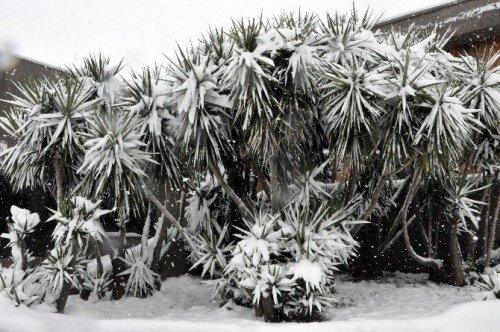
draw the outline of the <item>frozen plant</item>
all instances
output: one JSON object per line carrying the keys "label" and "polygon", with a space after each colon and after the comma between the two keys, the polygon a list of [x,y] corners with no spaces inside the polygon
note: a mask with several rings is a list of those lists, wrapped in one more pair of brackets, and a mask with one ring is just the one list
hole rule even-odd
{"label": "frozen plant", "polygon": [[0,237],[4,238],[9,240],[8,246],[11,247],[12,256],[14,263],[13,267],[25,271],[28,269],[28,263],[30,259],[30,254],[25,241],[27,235],[34,232],[34,230],[40,221],[39,215],[36,213],[32,213],[26,209],[22,209],[14,205],[10,208],[11,214],[11,222],[7,222],[9,232],[1,234]]}
{"label": "frozen plant", "polygon": [[492,270],[491,273],[485,274],[480,275],[480,280],[476,281],[475,285],[481,290],[481,299],[484,300],[500,299],[500,275],[496,271]]}
{"label": "frozen plant", "polygon": [[249,302],[253,302],[256,314],[263,313],[266,320],[286,319],[291,320],[303,320],[320,319],[324,307],[329,305],[335,300],[332,294],[334,275],[338,265],[348,263],[349,258],[355,255],[357,243],[349,234],[349,229],[360,221],[355,220],[356,211],[360,203],[360,199],[355,199],[350,205],[336,210],[327,203],[316,206],[293,203],[284,210],[284,220],[279,214],[273,215],[261,210],[252,223],[247,221],[247,229],[241,229],[240,240],[235,246],[225,272],[226,283],[221,287],[221,293],[228,293],[227,287],[238,287],[242,290],[237,293],[240,297],[250,297]]}

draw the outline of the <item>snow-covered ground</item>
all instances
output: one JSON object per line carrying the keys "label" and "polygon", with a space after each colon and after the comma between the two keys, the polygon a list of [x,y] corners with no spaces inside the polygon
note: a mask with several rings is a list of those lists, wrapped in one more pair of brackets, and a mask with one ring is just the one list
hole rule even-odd
{"label": "snow-covered ground", "polygon": [[220,308],[218,300],[212,300],[212,287],[210,283],[191,276],[171,278],[164,282],[161,292],[147,299],[127,298],[117,301],[100,301],[96,303],[86,302],[75,296],[70,297],[65,315],[52,313],[50,307],[42,305],[31,308],[22,307],[16,308],[5,297],[0,297],[0,331],[121,331],[201,331],[205,332],[262,331],[363,331],[368,332],[387,331],[500,331],[500,301],[474,302],[472,297],[478,290],[473,287],[460,288],[435,284],[426,281],[426,275],[401,274],[397,273],[379,281],[367,281],[355,282],[340,277],[337,286],[339,306],[329,310],[328,315],[329,321],[319,323],[299,324],[286,323],[282,324],[267,324],[254,317],[251,309],[228,305]]}

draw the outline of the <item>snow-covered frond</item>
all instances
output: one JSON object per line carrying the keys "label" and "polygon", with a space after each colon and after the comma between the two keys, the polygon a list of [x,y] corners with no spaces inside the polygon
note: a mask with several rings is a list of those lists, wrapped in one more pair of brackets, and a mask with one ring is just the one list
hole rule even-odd
{"label": "snow-covered frond", "polygon": [[296,179],[294,184],[289,187],[294,194],[293,201],[299,202],[304,205],[308,205],[311,200],[311,196],[317,198],[324,198],[322,197],[331,198],[330,190],[336,185],[332,183],[326,183],[319,180],[316,178],[323,173],[326,167],[331,161],[329,159],[322,164],[312,169],[307,170],[303,173],[299,173],[299,175]]}
{"label": "snow-covered frond", "polygon": [[211,278],[222,276],[223,272],[227,265],[227,258],[235,246],[231,243],[224,243],[229,226],[227,223],[221,230],[219,234],[215,233],[214,228],[208,228],[207,230],[203,231],[195,237],[192,237],[196,247],[196,253],[192,254],[192,255],[197,261],[192,265],[191,270],[201,265],[203,268],[201,276],[203,276],[208,273]]}
{"label": "snow-covered frond", "polygon": [[157,66],[153,68],[144,68],[142,74],[134,74],[131,80],[126,82],[129,97],[124,99],[127,107],[130,111],[136,115],[140,126],[141,141],[146,143],[145,149],[152,154],[152,158],[158,163],[150,164],[151,173],[165,179],[171,186],[179,186],[181,176],[179,161],[175,152],[175,139],[174,135],[175,119],[167,107],[168,95],[172,89],[171,84],[167,82],[163,76],[162,67]]}
{"label": "snow-covered frond", "polygon": [[239,229],[242,233],[237,235],[241,240],[237,243],[232,255],[233,256],[227,268],[228,271],[240,268],[248,264],[256,266],[269,262],[272,254],[277,254],[279,249],[278,242],[283,232],[275,230],[275,226],[280,214],[272,215],[261,209],[252,221],[246,221],[247,229]]}
{"label": "snow-covered frond", "polygon": [[100,217],[111,212],[111,210],[103,210],[99,208],[102,201],[93,202],[85,197],[75,196],[65,201],[58,211],[52,211],[53,215],[46,221],[56,221],[57,223],[52,235],[56,245],[61,246],[69,246],[74,239],[80,247],[83,247],[84,241],[91,238],[101,242],[107,237],[100,221]]}
{"label": "snow-covered frond", "polygon": [[321,264],[329,269],[334,269],[335,265],[347,263],[348,259],[354,254],[357,243],[349,234],[349,229],[350,225],[361,222],[355,220],[355,214],[360,203],[360,199],[354,199],[351,204],[332,213],[328,204],[324,203],[316,208],[307,206],[304,207],[299,204],[292,204],[285,211],[285,220],[281,226],[281,228],[288,237],[295,240],[289,244],[289,250],[293,252],[295,257],[317,261]]}
{"label": "snow-covered frond", "polygon": [[126,258],[121,260],[129,267],[118,275],[129,275],[126,286],[126,290],[129,295],[143,298],[153,294],[155,287],[155,279],[159,276],[150,269],[148,262],[147,264],[148,255],[143,254],[143,251],[139,252],[134,250],[130,251],[126,251]]}
{"label": "snow-covered frond", "polygon": [[225,110],[231,107],[227,97],[219,93],[219,84],[220,76],[219,67],[214,64],[210,57],[203,57],[199,54],[191,58],[179,49],[178,62],[169,74],[173,83],[171,92],[173,100],[175,100],[178,126],[176,129],[177,135],[185,152],[192,155],[192,159],[197,163],[206,161],[208,157],[219,160],[222,152],[228,148],[228,123],[230,116]]}
{"label": "snow-covered frond", "polygon": [[482,292],[477,296],[482,300],[495,300],[500,299],[500,274],[493,270],[489,273],[480,275],[480,280],[476,281],[475,284]]}
{"label": "snow-covered frond", "polygon": [[[54,187],[55,162],[58,160],[63,162],[62,170],[68,186],[72,186],[76,181],[76,174],[75,169],[78,165],[83,152],[83,148],[79,132],[83,129],[87,117],[93,112],[96,101],[90,99],[90,94],[83,84],[71,79],[67,79],[54,82],[46,81],[25,85],[18,85],[18,92],[12,101],[14,105],[13,110],[0,120],[0,126],[17,140],[16,145],[4,152],[3,166],[6,174],[11,180],[15,188],[20,189],[38,184],[49,187]],[[66,162],[72,161],[72,167],[67,167]]]}
{"label": "snow-covered frond", "polygon": [[79,281],[74,275],[81,274],[84,270],[82,257],[71,253],[71,249],[70,246],[64,247],[57,246],[48,253],[48,257],[42,264],[40,270],[40,282],[46,292],[46,294],[53,298],[58,298],[62,290],[65,283],[67,283],[77,288],[79,287]]}
{"label": "snow-covered frond", "polygon": [[50,128],[50,139],[49,143],[41,153],[44,153],[55,148],[60,151],[68,151],[70,156],[74,156],[81,147],[80,137],[77,132],[82,129],[84,123],[88,118],[92,116],[99,99],[91,99],[92,92],[82,84],[75,81],[68,80],[54,83],[48,81],[47,86],[49,90],[51,103],[52,108],[45,110],[44,108],[40,113],[33,117],[34,124],[41,128]]}
{"label": "snow-covered frond", "polygon": [[491,49],[482,53],[478,53],[475,57],[462,56],[462,65],[456,68],[463,71],[464,76],[463,78],[465,85],[463,92],[463,101],[469,108],[478,109],[477,118],[484,124],[485,128],[495,134],[499,134],[500,112],[500,69],[496,64],[500,56],[500,52],[495,52]]}
{"label": "snow-covered frond", "polygon": [[275,117],[275,107],[273,107],[276,102],[272,94],[272,70],[274,67],[274,63],[270,58],[255,51],[251,52],[240,48],[234,50],[231,58],[223,76],[221,90],[230,89],[230,102],[236,110],[236,117],[242,119],[242,127],[244,131],[249,127],[252,119],[256,118],[269,120]]}
{"label": "snow-covered frond", "polygon": [[32,280],[29,273],[20,269],[12,268],[2,268],[0,265],[0,294],[4,294],[8,298],[17,306],[23,304],[29,306],[39,298],[33,288],[30,284]]}
{"label": "snow-covered frond", "polygon": [[320,48],[322,54],[322,58],[329,63],[345,63],[345,61],[350,61],[354,58],[367,60],[374,63],[373,50],[378,45],[374,34],[370,31],[375,22],[369,11],[366,11],[362,18],[354,8],[352,14],[343,15],[336,13],[333,15],[327,14],[325,19],[320,22],[320,29],[323,36],[323,42]]}
{"label": "snow-covered frond", "polygon": [[209,27],[208,33],[202,36],[200,40],[199,51],[206,56],[212,56],[213,60],[217,65],[221,65],[225,63],[231,56],[234,45],[232,40],[226,31],[222,28],[215,28]]}
{"label": "snow-covered frond", "polygon": [[[416,135],[415,133],[414,145],[422,147],[424,151],[433,151],[435,156],[445,154],[451,157],[451,161],[458,161],[469,144],[472,144],[472,132],[481,126],[474,117],[475,110],[465,108],[462,102],[457,95],[457,90],[453,90],[449,88],[438,89],[435,94],[431,95],[431,100],[428,106],[420,108],[421,111],[425,116]],[[446,163],[450,162],[447,159]]]}
{"label": "snow-covered frond", "polygon": [[[446,205],[445,207],[445,211],[450,219],[457,219],[460,221],[458,226],[467,231],[467,221],[473,224],[476,230],[479,229],[478,222],[480,219],[480,207],[485,203],[471,198],[476,192],[486,189],[483,187],[478,187],[477,179],[473,176],[466,177],[462,176],[458,178],[454,176],[450,176],[444,187],[446,193],[445,200]],[[486,222],[484,219],[480,222]]]}
{"label": "snow-covered frond", "polygon": [[35,227],[39,224],[40,220],[38,213],[31,213],[29,210],[20,208],[14,205],[12,205],[10,209],[11,215],[11,219],[15,230],[23,234],[28,234],[33,232]]}
{"label": "snow-covered frond", "polygon": [[88,130],[84,134],[86,152],[84,161],[78,172],[84,175],[81,187],[82,191],[88,195],[99,196],[110,193],[112,202],[122,216],[128,215],[131,209],[136,213],[143,207],[142,192],[142,178],[146,175],[144,171],[148,164],[152,162],[151,155],[142,148],[146,145],[141,140],[141,135],[136,115],[133,113],[114,109],[108,111],[97,113],[88,122]]}
{"label": "snow-covered frond", "polygon": [[110,58],[105,57],[101,54],[97,55],[98,56],[92,55],[84,59],[83,65],[80,67],[74,66],[68,69],[71,75],[84,83],[86,87],[90,89],[96,96],[113,104],[117,93],[118,93],[122,84],[121,80],[117,77],[119,73],[123,68],[123,59],[116,64],[111,64]]}
{"label": "snow-covered frond", "polygon": [[483,169],[488,171],[491,174],[500,169],[500,135],[493,135],[489,136],[487,135],[483,140],[476,145],[476,151],[474,157],[475,162]]}
{"label": "snow-covered frond", "polygon": [[373,131],[375,126],[379,121],[382,111],[378,103],[380,98],[384,97],[383,92],[376,86],[384,80],[378,73],[368,71],[363,63],[359,64],[355,61],[345,66],[323,62],[322,74],[326,83],[321,87],[322,95],[322,103],[321,120],[327,134],[332,135],[333,144],[335,148],[336,157],[340,160],[348,158],[354,167],[359,169],[362,164],[362,158],[374,142]]}
{"label": "snow-covered frond", "polygon": [[90,297],[91,301],[96,301],[104,296],[105,293],[111,284],[112,280],[110,275],[108,272],[104,272],[99,276],[96,269],[90,269],[87,267],[84,274],[84,279],[82,285],[85,288],[91,291]]}

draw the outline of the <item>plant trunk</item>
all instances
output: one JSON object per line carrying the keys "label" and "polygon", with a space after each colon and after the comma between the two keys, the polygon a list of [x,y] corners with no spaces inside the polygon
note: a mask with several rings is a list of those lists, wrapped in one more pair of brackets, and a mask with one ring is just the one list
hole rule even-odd
{"label": "plant trunk", "polygon": [[280,203],[280,194],[278,168],[278,161],[274,152],[273,153],[269,161],[269,170],[271,189],[271,197],[272,213],[275,214],[279,212],[281,208]]}
{"label": "plant trunk", "polygon": [[97,276],[100,277],[102,276],[104,271],[103,266],[102,259],[99,248],[99,245],[96,239],[92,237],[91,238],[93,248],[93,252],[96,260],[96,268]]}
{"label": "plant trunk", "polygon": [[122,259],[125,258],[126,248],[125,250],[126,230],[125,222],[126,221],[122,220],[119,230],[119,241],[117,249],[117,256],[112,259],[113,276],[112,287],[112,297],[115,301],[123,297],[125,293],[125,282],[127,277],[123,275],[118,275],[125,270],[126,266]]}
{"label": "plant trunk", "polygon": [[481,219],[479,225],[477,242],[475,246],[475,258],[485,257],[486,253],[486,249],[488,240],[488,224],[490,208],[490,199],[491,187],[492,183],[490,180],[488,187],[484,189],[483,194],[480,200],[485,203],[481,209]]}
{"label": "plant trunk", "polygon": [[449,281],[450,284],[456,286],[461,286],[465,285],[465,278],[463,269],[462,264],[462,258],[460,253],[460,249],[458,239],[458,229],[457,220],[450,221],[449,244],[449,252],[451,272],[451,277]]}
{"label": "plant trunk", "polygon": [[216,178],[221,186],[223,187],[226,193],[229,197],[234,203],[244,216],[249,217],[253,216],[245,203],[241,199],[228,184],[225,180],[218,167],[211,158],[208,158],[208,166],[210,170]]}
{"label": "plant trunk", "polygon": [[[72,284],[72,283],[66,280],[64,280],[59,297],[56,299],[55,304],[57,312],[58,313],[64,313],[65,307],[71,290]],[[70,247],[71,245],[70,252],[72,256],[73,256],[69,265],[70,268],[72,268],[74,264],[77,251],[77,242],[73,239],[71,242]]]}
{"label": "plant trunk", "polygon": [[498,218],[500,206],[500,180],[496,179],[491,190],[490,201],[489,215],[488,222],[488,231],[485,259],[485,266],[489,268],[490,264],[491,252],[493,249],[496,237],[496,226]]}
{"label": "plant trunk", "polygon": [[169,211],[158,199],[147,187],[146,183],[143,188],[147,197],[160,211],[163,215],[178,231],[183,237],[186,242],[191,249],[193,253],[196,253],[196,246],[192,242],[188,234],[184,230],[184,229],[179,222]]}
{"label": "plant trunk", "polygon": [[407,221],[407,215],[409,207],[411,203],[412,199],[418,190],[420,180],[422,171],[419,166],[415,172],[408,192],[404,203],[402,209],[402,216],[401,220],[403,228],[403,232],[404,242],[407,250],[411,258],[419,264],[427,267],[431,269],[439,274],[443,274],[442,271],[442,262],[438,260],[429,258],[423,257],[416,253],[414,249],[411,244],[409,236]]}
{"label": "plant trunk", "polygon": [[59,210],[64,200],[64,196],[65,190],[64,185],[64,181],[63,164],[62,166],[63,161],[61,160],[61,156],[58,154],[55,159],[54,162],[55,177],[56,183],[56,190],[57,198],[56,196],[57,206],[58,210]]}
{"label": "plant trunk", "polygon": [[266,295],[268,296],[263,296],[262,299],[262,307],[263,311],[264,321],[269,322],[278,322],[279,320],[276,310],[274,310],[273,298],[272,298],[271,294]]}
{"label": "plant trunk", "polygon": [[350,176],[346,195],[344,203],[344,205],[346,205],[351,201],[354,196],[354,195],[356,188],[356,184],[358,176],[358,171],[356,168],[352,168]]}

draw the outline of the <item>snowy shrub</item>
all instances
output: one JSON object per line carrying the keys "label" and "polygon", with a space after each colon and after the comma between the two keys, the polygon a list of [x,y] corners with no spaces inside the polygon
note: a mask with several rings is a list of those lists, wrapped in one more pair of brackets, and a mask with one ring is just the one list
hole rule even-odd
{"label": "snowy shrub", "polygon": [[111,212],[111,210],[103,210],[99,208],[101,201],[93,202],[85,197],[75,196],[65,202],[59,211],[52,211],[53,215],[47,221],[56,221],[57,223],[53,233],[53,239],[56,246],[67,247],[74,239],[81,249],[91,238],[102,243],[106,235],[100,221],[102,216]]}
{"label": "snowy shrub", "polygon": [[284,319],[300,320],[319,319],[325,306],[329,306],[335,300],[332,294],[333,288],[334,272],[339,264],[346,264],[355,253],[357,243],[349,234],[349,227],[357,222],[353,219],[359,202],[359,198],[353,204],[335,211],[327,203],[312,207],[294,203],[284,210],[285,219],[281,219],[280,214],[272,215],[261,210],[253,222],[246,222],[246,229],[240,229],[240,241],[236,244],[225,272],[225,280],[221,288],[222,293],[236,293],[229,287],[235,287],[241,290],[236,294],[240,297],[250,297],[255,307],[262,306],[266,298],[272,300],[272,307],[276,315],[283,315]]}
{"label": "snowy shrub", "polygon": [[225,243],[228,229],[227,223],[220,231],[219,235],[215,229],[211,227],[197,235],[193,241],[196,247],[195,251],[191,253],[195,262],[190,269],[194,269],[198,266],[203,266],[201,274],[202,277],[208,272],[211,278],[222,276],[223,272],[227,265],[227,259],[226,259],[233,249],[233,243]]}
{"label": "snowy shrub", "polygon": [[103,297],[105,293],[109,288],[111,283],[110,272],[103,272],[100,276],[97,272],[97,269],[91,269],[87,267],[87,268],[83,274],[83,278],[82,287],[87,289],[91,291],[90,297],[91,301],[95,301]]}
{"label": "snowy shrub", "polygon": [[126,251],[126,255],[124,261],[128,268],[119,275],[129,275],[126,287],[126,290],[129,295],[143,298],[153,294],[155,287],[155,278],[159,276],[151,270],[147,261],[149,256],[146,251],[130,249]]}
{"label": "snowy shrub", "polygon": [[13,301],[16,306],[23,304],[28,306],[38,299],[37,293],[38,289],[33,284],[33,280],[29,276],[30,272],[27,272],[15,267],[13,268],[2,268],[0,265],[0,294],[3,294]]}
{"label": "snowy shrub", "polygon": [[485,274],[480,275],[480,280],[476,281],[475,284],[482,292],[480,294],[480,299],[485,300],[500,299],[500,274],[493,270],[492,269],[491,273]]}
{"label": "snowy shrub", "polygon": [[10,207],[11,215],[10,222],[8,222],[8,233],[0,234],[1,237],[9,240],[8,247],[10,247],[13,260],[13,268],[20,269],[26,271],[28,267],[28,263],[30,260],[30,252],[26,245],[25,238],[28,234],[33,233],[40,220],[38,213],[32,213],[28,210],[19,208],[14,205]]}
{"label": "snowy shrub", "polygon": [[78,276],[83,274],[85,266],[85,260],[82,256],[78,256],[78,252],[72,254],[72,247],[67,246],[65,247],[58,246],[48,253],[47,259],[42,264],[40,268],[40,282],[46,292],[46,296],[49,301],[57,302],[60,298],[65,296],[64,302],[69,294],[61,294],[65,291],[70,292],[66,285],[70,285],[78,289],[81,287],[77,277]]}

